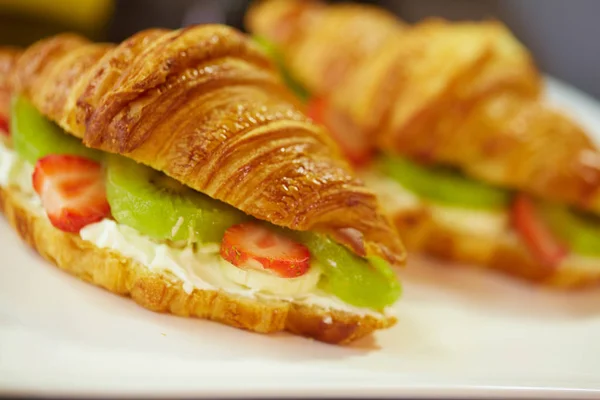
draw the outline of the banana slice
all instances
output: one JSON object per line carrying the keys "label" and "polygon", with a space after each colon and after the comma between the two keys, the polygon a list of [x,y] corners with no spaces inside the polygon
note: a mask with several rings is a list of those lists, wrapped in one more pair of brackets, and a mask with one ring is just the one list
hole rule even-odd
{"label": "banana slice", "polygon": [[299,277],[293,278],[283,278],[268,273],[253,269],[243,269],[235,266],[224,259],[220,259],[220,264],[224,275],[238,284],[256,290],[281,295],[296,295],[310,292],[315,288],[321,275],[321,270],[318,265],[312,265],[307,273]]}

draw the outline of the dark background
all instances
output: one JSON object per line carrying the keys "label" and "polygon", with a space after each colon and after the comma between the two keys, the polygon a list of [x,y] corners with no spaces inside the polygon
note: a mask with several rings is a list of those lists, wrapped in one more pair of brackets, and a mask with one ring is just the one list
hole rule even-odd
{"label": "dark background", "polygon": [[[496,18],[506,23],[520,40],[531,50],[539,65],[545,72],[565,80],[600,99],[600,0],[378,0],[361,2],[376,4],[387,8],[409,22],[413,22],[429,16],[441,16],[452,20]],[[165,24],[174,28],[184,24],[219,21],[241,28],[243,15],[249,1],[243,0],[190,0],[169,2],[168,11],[164,6],[165,0],[124,0],[119,2],[120,10],[111,31],[112,38],[118,40],[148,25]],[[146,9],[142,19],[139,15],[139,10],[142,6]],[[132,26],[126,22],[136,21]]]}
{"label": "dark background", "polygon": [[[529,48],[543,71],[566,81],[600,100],[600,0],[364,0],[360,2],[380,5],[392,11],[408,22],[413,22],[429,16],[438,16],[454,20],[496,18],[506,23],[520,40]],[[114,0],[114,7],[101,29],[94,29],[84,26],[77,29],[98,40],[120,41],[141,29],[155,26],[174,28],[196,23],[216,22],[229,24],[243,30],[243,16],[250,0]],[[3,0],[0,0],[0,44],[27,44],[45,34],[68,29],[68,25],[38,19],[24,19],[2,9]],[[47,0],[50,4],[56,0]]]}

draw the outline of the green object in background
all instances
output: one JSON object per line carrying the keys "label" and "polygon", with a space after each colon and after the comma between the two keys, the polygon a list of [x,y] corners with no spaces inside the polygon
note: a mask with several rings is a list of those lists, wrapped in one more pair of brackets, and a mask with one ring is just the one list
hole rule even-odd
{"label": "green object in background", "polygon": [[274,44],[264,37],[254,36],[253,39],[268,55],[276,64],[287,86],[304,102],[308,101],[310,94],[290,73],[286,67],[284,62],[283,57]]}
{"label": "green object in background", "polygon": [[586,215],[577,211],[570,210],[567,206],[540,202],[540,208],[544,219],[550,226],[552,232],[567,243],[569,247],[574,253],[586,256],[600,256],[600,218],[590,214]]}
{"label": "green object in background", "polygon": [[450,169],[439,166],[422,166],[404,157],[393,155],[383,155],[380,161],[381,167],[386,174],[394,179],[407,189],[426,199],[436,202],[469,208],[484,209],[507,207],[512,197],[509,191],[467,177],[460,173]]}

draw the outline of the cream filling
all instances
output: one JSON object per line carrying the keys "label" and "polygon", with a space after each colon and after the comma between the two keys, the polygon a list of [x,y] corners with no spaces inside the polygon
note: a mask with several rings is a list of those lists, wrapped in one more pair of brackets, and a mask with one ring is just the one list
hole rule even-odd
{"label": "cream filling", "polygon": [[[477,236],[484,237],[488,240],[498,240],[509,237],[518,240],[515,236],[511,226],[509,213],[505,210],[477,210],[466,208],[442,205],[426,201],[404,187],[397,181],[375,170],[371,170],[363,173],[361,177],[377,194],[385,211],[392,215],[425,207],[429,209],[434,222],[458,233],[467,233]],[[597,271],[600,266],[600,257],[591,257],[572,253],[562,262],[561,267],[570,268],[576,268],[580,270],[593,270]]]}
{"label": "cream filling", "polygon": [[[329,310],[344,311],[363,316],[368,315],[379,318],[393,314],[392,308],[388,307],[381,313],[371,309],[353,306],[332,295],[313,286],[314,280],[305,283],[305,288],[310,287],[308,291],[298,293],[289,289],[289,285],[274,286],[272,280],[266,283],[260,279],[244,277],[246,285],[242,285],[229,278],[222,265],[223,260],[219,253],[219,243],[209,243],[200,245],[175,247],[164,243],[158,243],[134,229],[111,220],[106,219],[84,227],[79,233],[82,239],[90,242],[100,248],[110,249],[131,258],[152,271],[158,272],[170,278],[175,282],[181,281],[184,291],[191,294],[195,289],[206,290],[220,290],[233,294],[255,299],[288,301],[309,306],[316,306]],[[0,186],[5,188],[11,186],[18,187],[32,212],[46,216],[40,200],[32,186],[32,166],[0,142]],[[285,295],[273,292],[287,289],[293,294]],[[310,269],[320,270],[318,264],[313,264]],[[324,322],[331,321],[331,317],[325,316]],[[314,279],[314,273],[307,278]]]}
{"label": "cream filling", "polygon": [[465,208],[437,205],[430,205],[432,217],[438,223],[447,228],[458,230],[462,232],[491,237],[499,235],[506,231],[509,227],[509,218],[508,213],[503,210],[496,210],[492,211],[486,210],[476,210]]}
{"label": "cream filling", "polygon": [[402,186],[399,182],[376,171],[370,171],[361,176],[367,185],[374,189],[378,195],[385,210],[392,215],[424,207],[428,208],[434,221],[438,224],[452,230],[479,235],[485,235],[486,237],[502,235],[509,229],[509,214],[503,210],[479,210],[438,204],[426,201]]}

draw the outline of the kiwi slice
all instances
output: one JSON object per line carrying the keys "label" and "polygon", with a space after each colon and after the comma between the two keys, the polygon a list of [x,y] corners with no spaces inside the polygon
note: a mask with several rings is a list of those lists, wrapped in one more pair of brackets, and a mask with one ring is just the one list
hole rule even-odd
{"label": "kiwi slice", "polygon": [[254,40],[276,64],[281,75],[285,83],[296,95],[299,99],[305,102],[310,98],[310,94],[306,88],[297,80],[290,73],[286,66],[282,55],[274,44],[269,40],[261,36],[253,36]]}
{"label": "kiwi slice", "polygon": [[47,155],[54,154],[65,154],[76,155],[99,161],[102,159],[102,152],[85,147],[79,139],[68,134],[57,125],[45,117],[27,100],[21,96],[15,96],[11,102],[11,134],[13,146],[17,153],[24,159],[34,165],[39,159]]}
{"label": "kiwi slice", "polygon": [[379,310],[391,305],[401,296],[402,287],[390,265],[384,260],[378,257],[363,258],[354,254],[344,246],[334,241],[326,235],[308,231],[295,231],[285,230],[289,236],[308,247],[312,256],[319,264],[324,273],[318,285],[321,290],[332,294],[351,305]]}
{"label": "kiwi slice", "polygon": [[600,218],[593,215],[569,209],[567,206],[548,203],[540,203],[540,208],[543,218],[549,225],[553,233],[566,242],[571,250],[575,253],[586,256],[600,256]]}
{"label": "kiwi slice", "polygon": [[422,197],[433,201],[463,207],[479,209],[490,209],[506,207],[509,203],[513,195],[508,191],[467,177],[457,171],[441,166],[428,167],[420,165],[406,158],[395,155],[383,155],[380,161],[380,166],[385,173],[397,181],[404,187]]}
{"label": "kiwi slice", "polygon": [[110,155],[107,160],[106,191],[112,214],[117,222],[127,225],[152,238],[160,240],[185,241],[189,243],[220,242],[227,228],[250,218],[240,211],[220,201],[213,199],[186,186],[158,171],[120,156]]}

